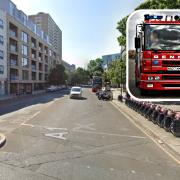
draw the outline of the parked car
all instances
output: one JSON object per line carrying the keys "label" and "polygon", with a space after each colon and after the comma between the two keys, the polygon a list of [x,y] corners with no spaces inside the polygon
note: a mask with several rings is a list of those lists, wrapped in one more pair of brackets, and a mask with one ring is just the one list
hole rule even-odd
{"label": "parked car", "polygon": [[80,87],[72,87],[70,93],[70,98],[82,98],[82,88]]}
{"label": "parked car", "polygon": [[46,89],[46,92],[54,92],[58,90],[58,87],[53,85],[52,85]]}

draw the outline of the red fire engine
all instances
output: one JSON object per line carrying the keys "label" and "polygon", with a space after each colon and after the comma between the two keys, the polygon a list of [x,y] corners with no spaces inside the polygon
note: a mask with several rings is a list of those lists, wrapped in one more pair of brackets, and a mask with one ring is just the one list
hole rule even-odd
{"label": "red fire engine", "polygon": [[153,90],[157,91],[174,90],[180,90],[180,16],[176,15],[177,16],[166,16],[164,17],[160,15],[152,15],[146,14],[144,17],[144,22],[141,24],[137,24],[136,26],[135,49],[136,47],[135,68],[135,76],[136,86],[141,90],[141,95],[145,95],[149,94]]}

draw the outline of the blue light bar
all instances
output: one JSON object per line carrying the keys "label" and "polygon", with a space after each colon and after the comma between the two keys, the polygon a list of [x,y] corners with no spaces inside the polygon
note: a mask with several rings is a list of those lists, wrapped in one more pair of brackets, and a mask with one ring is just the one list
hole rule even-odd
{"label": "blue light bar", "polygon": [[153,15],[145,14],[144,16],[145,20],[156,19],[160,20],[164,17],[161,15]]}

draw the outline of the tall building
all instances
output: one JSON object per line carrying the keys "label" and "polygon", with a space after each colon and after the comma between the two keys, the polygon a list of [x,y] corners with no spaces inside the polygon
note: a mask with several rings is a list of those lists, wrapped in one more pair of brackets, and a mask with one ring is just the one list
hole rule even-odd
{"label": "tall building", "polygon": [[62,32],[61,30],[58,26],[54,21],[50,15],[46,13],[41,12],[35,15],[30,15],[29,18],[30,19],[40,27],[43,31],[47,33],[49,37],[49,41],[52,45],[56,52],[59,56],[62,61]]}
{"label": "tall building", "polygon": [[[1,15],[0,24],[0,50],[1,48],[0,55],[0,63],[0,72],[1,92],[5,83],[6,90],[8,94],[18,94],[31,93],[37,90],[41,90],[45,88],[47,84],[47,80],[50,69],[60,63],[60,61],[55,50],[49,41],[48,35],[38,26],[30,20],[26,14],[22,11],[17,9],[16,5],[10,0],[0,0],[0,11],[1,9],[0,17]],[[7,73],[5,72],[7,68]]]}
{"label": "tall building", "polygon": [[0,95],[4,95],[6,93],[7,81],[7,35],[6,31],[7,33],[6,26],[6,15],[5,11],[0,10]]}
{"label": "tall building", "polygon": [[102,56],[103,64],[103,69],[108,69],[108,68],[112,61],[119,59],[120,59],[121,55],[120,53],[118,53],[114,54],[104,55]]}

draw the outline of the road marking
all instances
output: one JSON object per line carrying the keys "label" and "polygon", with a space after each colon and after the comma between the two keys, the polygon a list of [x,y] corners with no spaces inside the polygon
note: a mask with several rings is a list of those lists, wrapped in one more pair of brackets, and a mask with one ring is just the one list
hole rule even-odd
{"label": "road marking", "polygon": [[68,134],[68,132],[63,132],[61,133],[49,133],[44,135],[50,137],[51,137],[59,139],[65,140],[67,139],[63,136]]}
{"label": "road marking", "polygon": [[166,150],[161,144],[151,137],[151,135],[150,135],[143,129],[132,120],[131,117],[121,110],[115,103],[111,102],[110,103],[122,114],[136,127],[140,130],[148,137],[163,151],[173,159],[176,163],[180,165],[180,160],[178,159]]}
{"label": "road marking", "polygon": [[33,126],[35,125],[24,123],[20,124],[23,126],[35,127]]}
{"label": "road marking", "polygon": [[146,137],[140,136],[127,135],[121,134],[108,133],[102,132],[96,132],[81,130],[72,130],[75,132],[86,133],[90,134],[103,135],[113,136],[122,137],[135,138],[142,139],[146,139]]}
{"label": "road marking", "polygon": [[77,127],[73,128],[73,132],[74,131],[82,129],[85,129],[93,131],[97,130],[91,126],[94,126],[94,123],[88,124],[80,124],[76,123]]}
{"label": "road marking", "polygon": [[60,130],[67,131],[69,130],[66,128],[59,128],[47,127],[43,127],[46,129],[50,131]]}

